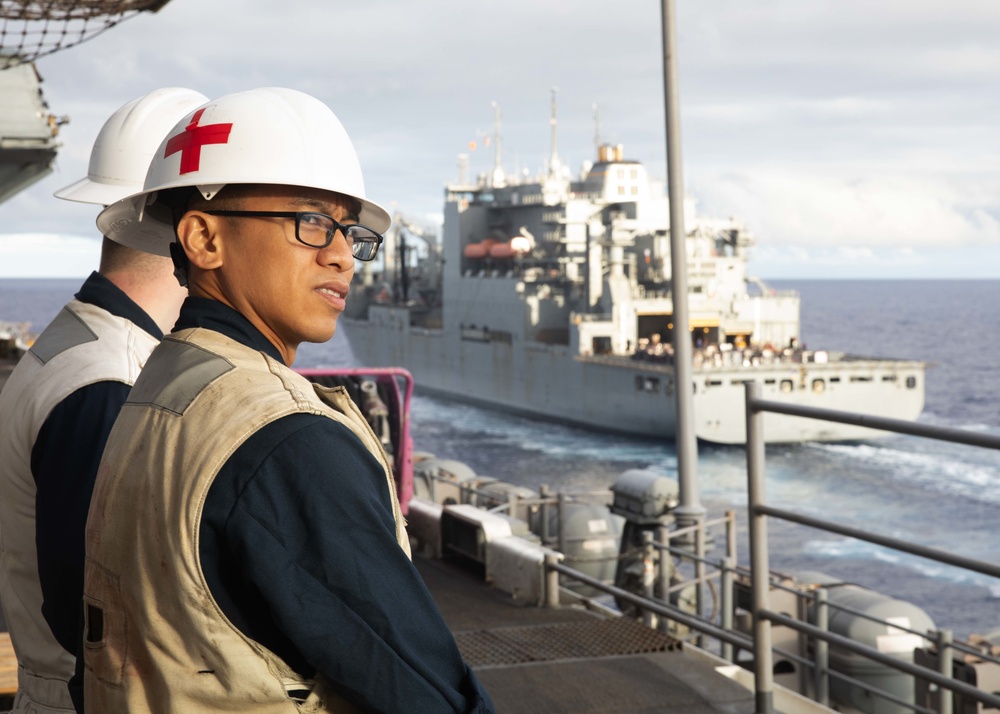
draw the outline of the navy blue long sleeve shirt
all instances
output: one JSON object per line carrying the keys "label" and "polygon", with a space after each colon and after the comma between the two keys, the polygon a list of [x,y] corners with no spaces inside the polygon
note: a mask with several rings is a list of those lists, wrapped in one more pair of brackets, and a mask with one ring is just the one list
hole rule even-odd
{"label": "navy blue long sleeve shirt", "polygon": [[[390,497],[381,465],[348,428],[329,418],[310,414],[293,414],[266,425],[241,445],[225,463],[209,490],[203,511],[199,555],[209,588],[225,615],[246,635],[267,647],[303,675],[323,674],[347,698],[367,712],[493,712],[493,704],[463,657],[419,574],[397,542]],[[202,327],[216,331],[281,361],[280,352],[240,314],[211,299],[187,298],[176,328]]]}
{"label": "navy blue long sleeve shirt", "polygon": [[[36,486],[36,543],[40,584],[43,598],[42,613],[58,642],[79,660],[82,644],[82,608],[85,526],[99,463],[112,426],[131,389],[130,385],[119,381],[101,381],[77,389],[52,409],[40,429],[31,452],[31,470]],[[94,271],[74,296],[80,301],[94,305],[129,321],[158,339],[162,339],[162,332],[151,317],[106,277]],[[82,671],[78,667],[77,676],[70,682],[70,692],[78,711],[82,711]]]}

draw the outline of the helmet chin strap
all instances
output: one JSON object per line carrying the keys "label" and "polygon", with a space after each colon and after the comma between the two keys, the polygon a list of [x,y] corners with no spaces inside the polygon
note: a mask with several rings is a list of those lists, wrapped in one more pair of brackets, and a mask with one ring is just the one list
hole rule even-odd
{"label": "helmet chin strap", "polygon": [[188,280],[187,273],[188,259],[179,241],[175,240],[169,244],[169,249],[174,268],[173,273],[181,287],[188,287]]}

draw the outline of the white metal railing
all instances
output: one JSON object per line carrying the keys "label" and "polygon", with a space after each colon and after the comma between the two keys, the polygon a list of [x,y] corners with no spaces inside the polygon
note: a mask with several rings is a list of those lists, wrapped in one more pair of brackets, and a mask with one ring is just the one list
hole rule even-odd
{"label": "white metal railing", "polygon": [[[760,420],[764,411],[831,420],[999,449],[1000,437],[958,430],[759,400],[748,384],[748,456],[750,567],[737,566],[735,514],[730,510],[725,517],[674,530],[665,524],[644,532],[642,542],[617,557],[641,558],[643,575],[639,591],[618,587],[577,569],[563,555],[574,538],[548,525],[552,518],[565,525],[564,510],[569,503],[608,503],[610,491],[554,494],[542,485],[536,497],[527,497],[516,487],[504,493],[492,489],[498,482],[478,483],[475,479],[462,483],[431,474],[431,481],[443,481],[458,492],[459,501],[535,523],[533,529],[543,542],[559,550],[545,558],[539,604],[557,607],[570,582],[580,583],[635,608],[646,624],[673,632],[686,627],[691,633],[684,638],[705,649],[705,637],[712,641],[710,648],[725,660],[753,668],[758,714],[774,714],[774,657],[801,665],[799,691],[830,707],[830,682],[835,679],[897,708],[927,714],[953,714],[953,693],[992,707],[1000,707],[1000,697],[954,678],[953,666],[957,656],[969,655],[1000,668],[1000,659],[969,643],[954,641],[949,630],[917,632],[827,599],[828,588],[794,588],[783,583],[784,576],[769,571],[765,517],[770,516],[854,538],[999,578],[1000,565],[986,563],[768,506],[763,500],[763,446]],[[901,630],[933,643],[937,653],[934,669],[904,661],[832,631],[828,622],[841,611]],[[935,690],[935,709],[902,699],[830,666],[830,646],[909,675]],[[770,629],[773,623],[799,632],[799,652],[773,647]],[[771,591],[792,591],[798,599],[794,618],[771,607]],[[706,557],[711,528],[725,530],[717,537],[725,543],[722,558]],[[695,605],[672,605],[672,594],[695,587]],[[683,566],[693,576],[672,585],[671,572]],[[750,611],[753,627],[737,626],[735,614]],[[706,614],[704,590],[710,587],[715,601],[711,614]],[[752,663],[740,662],[740,653],[753,653]],[[572,593],[577,602],[589,599]]]}
{"label": "white metal railing", "polygon": [[[977,560],[767,505],[765,497],[765,479],[764,412],[863,426],[878,430],[1000,450],[1000,436],[888,418],[790,404],[759,399],[759,384],[746,383],[748,495],[756,709],[759,714],[774,714],[773,693],[774,682],[771,629],[772,623],[789,627],[811,638],[813,642],[833,645],[938,686],[938,714],[952,714],[954,692],[994,708],[1000,708],[1000,697],[953,678],[953,658],[955,647],[949,630],[933,633],[916,633],[935,642],[938,649],[939,670],[913,664],[827,630],[773,611],[770,606],[771,583],[767,537],[767,516],[773,517],[864,541],[952,566],[1000,578],[1000,565]],[[828,672],[825,662],[816,664],[818,692],[826,697],[825,677]],[[909,702],[901,702],[881,692],[872,692],[917,711],[933,711]]]}

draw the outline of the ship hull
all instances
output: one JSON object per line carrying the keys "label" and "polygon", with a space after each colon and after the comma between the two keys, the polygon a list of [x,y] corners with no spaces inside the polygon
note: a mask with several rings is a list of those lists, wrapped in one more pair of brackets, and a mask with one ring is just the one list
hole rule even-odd
{"label": "ship hull", "polygon": [[[673,439],[677,430],[673,369],[669,365],[617,357],[589,357],[570,354],[567,346],[467,339],[442,329],[410,328],[407,308],[372,306],[367,320],[343,320],[343,326],[356,360],[367,366],[403,366],[413,374],[417,390],[501,409],[590,428],[645,437]],[[746,443],[745,381],[752,379],[761,384],[761,397],[815,407],[850,411],[898,419],[914,420],[923,409],[923,363],[863,359],[816,363],[791,363],[725,368],[703,367],[693,370],[695,433],[700,440],[723,444]],[[769,443],[854,440],[878,437],[881,431],[776,414],[765,415],[765,438]]]}

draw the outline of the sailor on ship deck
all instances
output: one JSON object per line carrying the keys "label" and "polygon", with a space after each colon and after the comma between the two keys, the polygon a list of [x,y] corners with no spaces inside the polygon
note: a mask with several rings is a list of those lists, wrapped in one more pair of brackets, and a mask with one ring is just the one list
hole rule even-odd
{"label": "sailor on ship deck", "polygon": [[190,296],[183,305],[177,328],[153,353],[112,431],[102,463],[88,522],[85,590],[87,709],[195,714],[213,712],[375,711],[493,712],[492,702],[467,664],[409,556],[408,538],[387,460],[380,443],[343,389],[324,390],[291,370],[300,342],[327,342],[333,335],[358,260],[373,260],[390,220],[385,210],[367,199],[353,144],[336,116],[317,99],[293,90],[269,88],[231,94],[208,103],[176,125],[153,160],[142,195],[102,212],[101,224],[132,220],[173,222],[177,239],[171,246],[179,274],[188,276]]}
{"label": "sailor on ship deck", "polygon": [[[0,461],[4,466],[0,486],[0,599],[18,662],[18,688],[12,711],[48,714],[83,710],[81,599],[83,588],[85,523],[98,465],[112,425],[146,359],[165,332],[171,330],[186,293],[173,277],[171,261],[103,238],[99,268],[88,277],[74,297],[44,330],[11,374],[0,396]],[[104,207],[141,189],[148,164],[167,130],[182,116],[208,98],[188,88],[162,88],[124,104],[105,122],[92,148],[88,176],[56,192],[58,198]]]}

